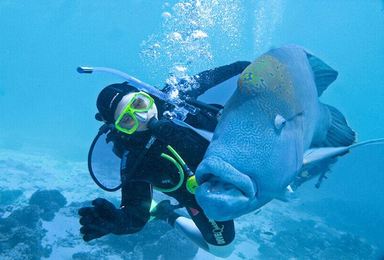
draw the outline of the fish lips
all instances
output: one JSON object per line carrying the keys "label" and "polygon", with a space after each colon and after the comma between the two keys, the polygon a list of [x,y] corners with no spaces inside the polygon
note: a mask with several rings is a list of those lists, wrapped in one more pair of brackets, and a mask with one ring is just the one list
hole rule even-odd
{"label": "fish lips", "polygon": [[252,202],[256,199],[257,191],[256,183],[247,175],[241,172],[235,168],[229,163],[217,156],[210,156],[205,158],[199,166],[196,172],[196,177],[199,184],[195,194],[197,202],[203,209],[208,218],[220,221],[230,220],[248,212],[251,201]]}

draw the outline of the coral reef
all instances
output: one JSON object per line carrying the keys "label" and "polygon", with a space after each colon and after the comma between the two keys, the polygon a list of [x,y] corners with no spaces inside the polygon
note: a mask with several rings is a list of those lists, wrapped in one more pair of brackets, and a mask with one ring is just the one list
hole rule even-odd
{"label": "coral reef", "polygon": [[[46,247],[42,246],[42,240],[46,232],[42,225],[42,220],[49,221],[53,219],[56,212],[66,204],[66,199],[58,190],[37,190],[31,197],[28,205],[12,211],[9,216],[0,219],[0,259],[39,259],[42,257],[48,257],[51,252],[50,246]],[[22,191],[16,190],[4,190],[0,192],[0,206],[4,207],[13,202],[22,195]]]}
{"label": "coral reef", "polygon": [[42,239],[44,236],[46,231],[42,228],[42,224],[39,213],[40,209],[34,205],[29,205],[23,208],[13,211],[8,217],[0,219],[0,259],[39,259],[44,256],[48,256],[50,252],[49,248],[44,248],[41,244]]}
{"label": "coral reef", "polygon": [[[66,206],[68,200],[57,190],[39,190],[33,193],[28,201],[28,205],[15,203],[22,196],[23,192],[18,190],[1,190],[0,195],[0,209],[6,217],[0,218],[0,259],[40,259],[44,257],[71,257],[75,259],[101,259],[113,256],[118,259],[174,259],[180,257],[184,259],[193,259],[199,249],[185,238],[181,237],[179,233],[161,221],[150,222],[141,232],[135,234],[122,236],[109,235],[86,244],[82,239],[79,232],[77,211],[81,206],[89,205],[90,201],[80,202],[73,202]],[[54,251],[65,252],[58,254]],[[16,204],[9,208],[11,203]],[[63,230],[63,222],[65,222],[65,227]]]}

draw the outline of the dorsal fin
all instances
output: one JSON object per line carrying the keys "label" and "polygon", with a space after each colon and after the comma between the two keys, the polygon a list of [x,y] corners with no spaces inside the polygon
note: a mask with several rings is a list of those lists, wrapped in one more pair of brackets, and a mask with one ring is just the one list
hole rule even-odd
{"label": "dorsal fin", "polygon": [[318,93],[318,96],[321,96],[322,94],[333,81],[335,81],[338,75],[338,72],[331,68],[331,67],[315,56],[309,53],[306,53],[308,60],[314,74],[314,78],[316,85]]}

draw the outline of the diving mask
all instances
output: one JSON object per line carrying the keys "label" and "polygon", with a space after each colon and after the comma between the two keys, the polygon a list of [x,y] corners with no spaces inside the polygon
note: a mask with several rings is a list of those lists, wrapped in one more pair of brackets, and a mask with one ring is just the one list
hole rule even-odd
{"label": "diving mask", "polygon": [[153,98],[146,93],[139,91],[141,92],[130,93],[124,96],[119,103],[115,112],[115,118],[117,117],[115,124],[116,129],[124,133],[128,134],[132,134],[138,131],[143,131],[148,129],[147,125],[151,118],[157,118],[157,109]]}

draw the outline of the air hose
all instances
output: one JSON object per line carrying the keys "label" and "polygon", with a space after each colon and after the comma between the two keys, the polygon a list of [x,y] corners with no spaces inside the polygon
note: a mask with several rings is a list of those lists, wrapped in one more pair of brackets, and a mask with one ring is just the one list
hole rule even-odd
{"label": "air hose", "polygon": [[188,177],[186,184],[186,187],[189,192],[193,194],[195,193],[195,189],[196,189],[198,185],[195,178],[194,174],[190,169],[183,159],[181,157],[176,151],[174,148],[169,145],[168,144],[167,148],[172,154],[176,159],[176,160],[172,157],[167,154],[161,153],[161,157],[168,160],[173,164],[175,165],[178,170],[179,175],[180,179],[178,183],[173,187],[169,189],[164,189],[156,187],[157,190],[164,192],[171,192],[175,191],[180,188],[184,181],[185,175],[186,172]]}

